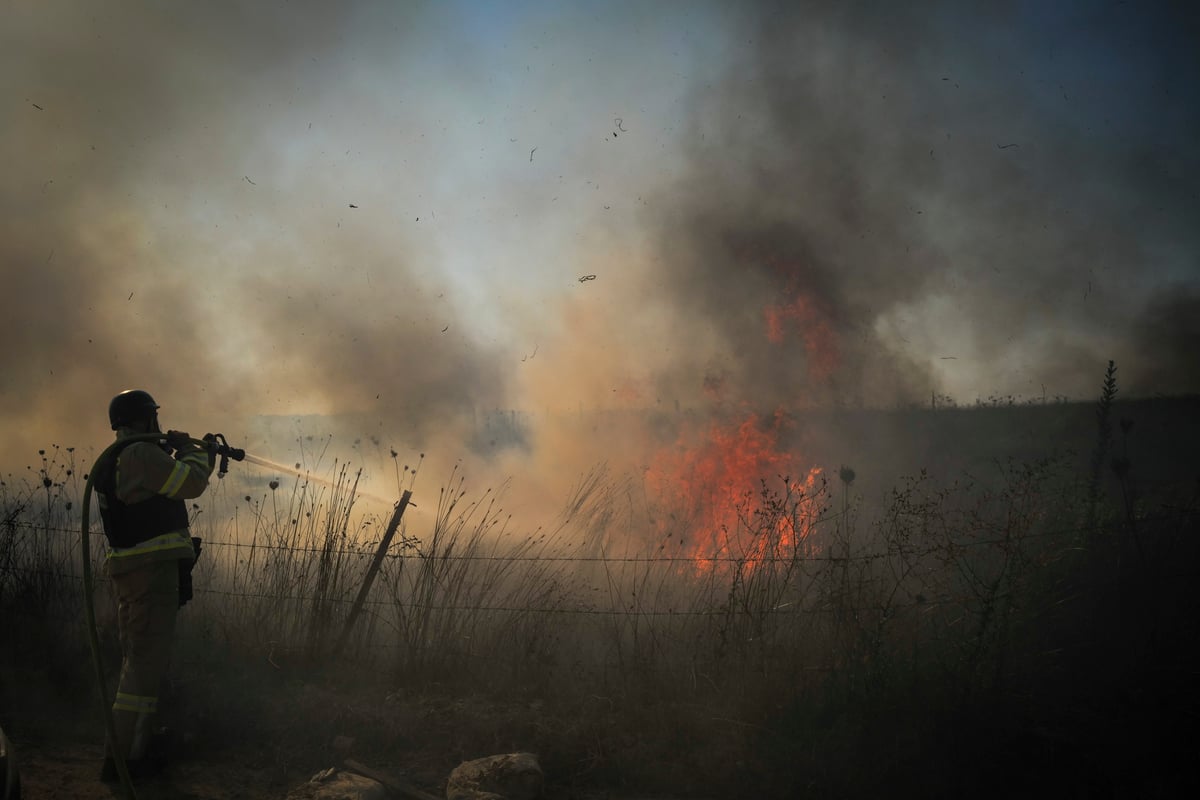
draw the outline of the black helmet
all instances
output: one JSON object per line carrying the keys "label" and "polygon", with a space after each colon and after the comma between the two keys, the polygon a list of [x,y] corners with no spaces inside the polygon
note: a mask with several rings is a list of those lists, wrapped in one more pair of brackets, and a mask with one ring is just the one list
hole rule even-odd
{"label": "black helmet", "polygon": [[154,417],[159,407],[148,392],[141,390],[125,390],[115,396],[110,402],[108,413],[112,429],[116,430],[120,427],[129,425],[134,422]]}

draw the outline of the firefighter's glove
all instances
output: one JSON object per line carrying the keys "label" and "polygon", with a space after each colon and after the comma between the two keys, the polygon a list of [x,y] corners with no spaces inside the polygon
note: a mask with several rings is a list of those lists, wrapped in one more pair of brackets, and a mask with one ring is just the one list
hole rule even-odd
{"label": "firefighter's glove", "polygon": [[177,431],[172,430],[165,433],[165,441],[168,447],[178,452],[192,450],[194,447],[191,442],[191,438],[187,432]]}

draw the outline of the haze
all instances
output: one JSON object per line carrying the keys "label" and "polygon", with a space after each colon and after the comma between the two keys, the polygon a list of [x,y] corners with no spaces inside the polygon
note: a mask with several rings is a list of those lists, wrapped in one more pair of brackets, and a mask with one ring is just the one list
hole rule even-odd
{"label": "haze", "polygon": [[[352,3],[11,2],[0,26],[0,153],[6,170],[0,193],[2,470],[22,469],[48,443],[97,448],[110,439],[104,408],[115,391],[138,386],[156,394],[168,426],[253,438],[290,428],[270,420],[337,419],[337,446],[376,435],[376,446],[455,459],[471,451],[482,420],[501,409],[543,418],[608,410],[892,406],[946,394],[964,403],[995,396],[1092,398],[1109,359],[1116,359],[1129,395],[1200,392],[1200,303],[1197,19],[1185,4],[1059,3],[897,6],[863,3],[528,2]],[[501,469],[551,473],[583,462],[563,434],[536,430],[504,454]],[[287,446],[254,439],[268,457],[282,457]]]}

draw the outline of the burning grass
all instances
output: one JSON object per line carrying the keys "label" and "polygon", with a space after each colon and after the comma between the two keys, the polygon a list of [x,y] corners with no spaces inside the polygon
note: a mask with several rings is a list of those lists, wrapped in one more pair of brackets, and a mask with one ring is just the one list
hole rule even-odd
{"label": "burning grass", "polygon": [[[365,606],[365,615],[340,652],[334,648],[385,523],[354,503],[359,473],[337,464],[328,479],[272,486],[256,496],[234,496],[220,484],[195,507],[194,532],[206,539],[193,602],[183,612],[172,695],[179,723],[204,741],[278,741],[278,763],[300,773],[319,764],[333,735],[352,734],[384,762],[401,757],[440,776],[462,759],[509,748],[539,751],[557,794],[615,787],[696,796],[866,795],[887,786],[935,794],[1022,784],[1005,765],[1021,764],[1026,777],[1048,768],[1080,785],[1142,785],[1132,763],[1166,764],[1178,748],[1157,732],[1156,702],[1198,707],[1184,667],[1195,653],[1196,490],[1190,475],[1155,498],[1132,490],[1129,465],[1093,482],[1060,457],[1002,463],[990,481],[939,482],[922,473],[901,481],[878,510],[854,496],[855,470],[843,467],[832,483],[778,448],[779,417],[743,420],[669,447],[642,477],[598,468],[583,477],[549,526],[529,531],[504,510],[506,486],[476,490],[456,471],[436,493],[415,492],[433,513],[402,525]],[[22,723],[16,685],[49,686],[34,674],[40,664],[83,699],[92,691],[78,618],[78,472],[66,451],[54,448],[39,470],[0,485],[0,606],[6,625],[4,709]],[[1115,761],[1111,736],[1135,729],[1141,736]],[[100,615],[110,663],[116,660],[111,614]],[[96,592],[101,610],[112,604],[103,585]]]}

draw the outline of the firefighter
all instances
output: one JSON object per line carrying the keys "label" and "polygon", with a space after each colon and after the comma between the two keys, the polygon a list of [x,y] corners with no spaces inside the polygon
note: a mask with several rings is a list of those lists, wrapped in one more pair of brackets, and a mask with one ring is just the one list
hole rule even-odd
{"label": "firefighter", "polygon": [[[183,433],[172,432],[164,436],[165,444],[146,440],[127,443],[95,467],[94,483],[108,546],[105,567],[116,594],[122,661],[118,687],[112,710],[117,740],[107,746],[119,748],[133,776],[153,775],[164,767],[162,755],[151,752],[150,744],[160,688],[167,669],[178,609],[190,596],[190,571],[198,552],[199,540],[190,537],[186,500],[203,494],[215,465],[215,449],[200,446]],[[109,420],[119,442],[138,434],[160,433],[157,402],[143,390],[125,390],[114,397],[109,406]],[[107,752],[101,776],[105,781],[118,780],[111,749]],[[181,575],[186,588],[181,594]]]}
{"label": "firefighter", "polygon": [[20,776],[17,768],[16,757],[11,744],[7,738],[2,728],[0,728],[0,800],[20,800],[21,794]]}

